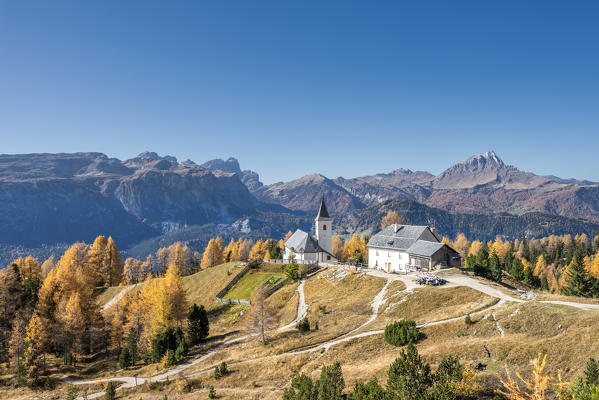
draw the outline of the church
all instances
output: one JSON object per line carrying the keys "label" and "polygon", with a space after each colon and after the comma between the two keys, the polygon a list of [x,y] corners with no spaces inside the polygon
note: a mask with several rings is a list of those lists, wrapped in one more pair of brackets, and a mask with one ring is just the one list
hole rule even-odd
{"label": "church", "polygon": [[332,224],[333,220],[329,215],[323,196],[315,221],[315,235],[312,235],[299,229],[285,242],[285,248],[284,259],[289,259],[292,254],[297,262],[337,262],[336,258],[332,255]]}

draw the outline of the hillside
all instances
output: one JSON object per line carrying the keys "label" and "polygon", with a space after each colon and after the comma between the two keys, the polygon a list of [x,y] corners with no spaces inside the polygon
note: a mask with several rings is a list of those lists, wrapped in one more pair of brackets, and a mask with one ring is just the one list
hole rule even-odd
{"label": "hillside", "polygon": [[[541,348],[549,354],[547,372],[554,375],[560,369],[567,381],[579,376],[589,355],[599,350],[593,343],[598,343],[596,314],[599,306],[570,298],[569,306],[550,301],[523,301],[507,288],[449,270],[442,273],[449,283],[445,286],[421,288],[414,284],[412,276],[392,275],[379,272],[355,273],[342,268],[329,268],[307,279],[304,284],[287,286],[271,297],[270,303],[278,312],[268,331],[268,343],[264,345],[246,335],[243,307],[220,305],[213,300],[216,289],[227,281],[228,271],[237,268],[230,263],[184,278],[190,301],[204,303],[210,311],[211,335],[207,342],[189,356],[188,362],[167,371],[146,366],[139,370],[116,371],[117,380],[122,379],[125,383],[118,395],[125,399],[172,397],[186,399],[207,396],[208,386],[213,386],[221,399],[280,399],[294,374],[303,373],[315,379],[324,365],[340,362],[345,382],[345,393],[351,392],[355,382],[365,382],[375,376],[383,386],[387,379],[387,369],[403,348],[390,346],[383,339],[382,330],[386,324],[402,318],[413,318],[419,323],[422,336],[416,346],[424,361],[436,367],[443,356],[454,354],[466,365],[479,359],[487,368],[476,373],[482,386],[476,398],[501,399],[493,390],[501,386],[494,375],[502,371],[503,365],[528,375],[530,361]],[[293,328],[281,329],[283,325],[295,318],[300,293],[304,294],[307,305],[307,314],[312,326],[319,321],[318,330],[302,333]],[[0,394],[10,394],[14,399],[39,398],[44,394],[24,390],[18,391],[5,388]],[[213,377],[214,366],[226,361],[230,373],[218,380]],[[101,383],[78,386],[87,389],[90,394],[103,390]],[[463,318],[467,314],[471,315],[473,325],[466,325]],[[139,385],[128,377],[136,371]],[[154,375],[151,385],[143,383],[149,375]],[[61,385],[55,393],[66,391],[66,385]],[[88,371],[87,380],[98,372]],[[589,340],[579,341],[580,334]],[[164,383],[168,376],[170,384]]]}

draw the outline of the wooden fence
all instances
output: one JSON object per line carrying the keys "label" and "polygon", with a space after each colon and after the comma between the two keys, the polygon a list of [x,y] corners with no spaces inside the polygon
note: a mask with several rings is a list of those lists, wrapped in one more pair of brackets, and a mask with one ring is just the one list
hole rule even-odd
{"label": "wooden fence", "polygon": [[250,300],[234,299],[224,299],[223,297],[250,269],[250,264],[248,264],[220,291],[217,293],[216,298],[217,301],[224,304],[237,304],[250,305]]}

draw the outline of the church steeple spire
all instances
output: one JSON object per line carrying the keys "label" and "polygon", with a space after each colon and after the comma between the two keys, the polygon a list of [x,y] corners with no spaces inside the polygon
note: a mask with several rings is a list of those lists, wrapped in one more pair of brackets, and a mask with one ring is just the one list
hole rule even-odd
{"label": "church steeple spire", "polygon": [[316,219],[330,218],[330,216],[326,207],[326,205],[324,199],[324,195],[321,199],[321,203],[319,209]]}

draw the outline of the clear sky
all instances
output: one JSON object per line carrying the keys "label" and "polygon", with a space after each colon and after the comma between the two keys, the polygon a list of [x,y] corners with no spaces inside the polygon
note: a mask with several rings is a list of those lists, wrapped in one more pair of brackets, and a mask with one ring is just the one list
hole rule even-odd
{"label": "clear sky", "polygon": [[99,151],[124,160],[146,150],[201,162],[214,158],[237,157],[243,168],[258,171],[265,182],[293,179],[316,171],[330,177],[350,177],[405,168],[436,173],[467,156],[493,149],[507,163],[532,172],[599,181],[599,1],[407,1],[202,1],[0,1],[0,153]]}

